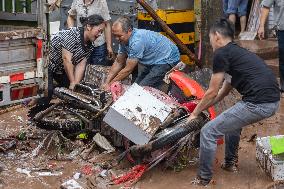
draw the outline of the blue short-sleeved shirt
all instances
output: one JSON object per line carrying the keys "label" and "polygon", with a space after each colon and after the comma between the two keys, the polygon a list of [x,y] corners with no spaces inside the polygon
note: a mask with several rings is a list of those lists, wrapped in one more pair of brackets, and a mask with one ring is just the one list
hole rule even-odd
{"label": "blue short-sleeved shirt", "polygon": [[133,29],[131,36],[127,45],[120,44],[119,47],[118,53],[122,53],[127,54],[128,58],[133,59],[138,59],[139,63],[147,65],[165,64],[169,64],[173,66],[177,64],[180,59],[180,54],[178,49],[176,45],[166,37],[156,32],[151,31],[142,29]]}

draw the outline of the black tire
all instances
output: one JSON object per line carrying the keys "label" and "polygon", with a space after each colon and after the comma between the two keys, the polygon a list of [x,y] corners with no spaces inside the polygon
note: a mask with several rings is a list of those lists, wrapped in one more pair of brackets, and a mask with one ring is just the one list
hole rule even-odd
{"label": "black tire", "polygon": [[171,145],[178,141],[178,140],[182,138],[188,134],[195,131],[200,130],[204,125],[206,121],[206,118],[203,114],[196,119],[191,121],[190,123],[186,124],[187,120],[187,119],[180,120],[180,121],[176,123],[174,127],[175,129],[167,135],[165,135],[153,141],[152,148],[152,150],[155,150],[163,148],[164,146]]}
{"label": "black tire", "polygon": [[166,146],[175,144],[178,140],[182,138],[188,134],[199,130],[203,127],[208,120],[208,116],[202,113],[198,118],[193,120],[189,123],[186,123],[187,119],[185,118],[175,123],[171,132],[167,134],[161,136],[154,140],[149,142],[148,144],[142,145],[138,145],[132,146],[130,151],[132,155],[137,157],[156,150],[161,149]]}
{"label": "black tire", "polygon": [[[78,132],[84,129],[84,125],[81,119],[77,116],[68,111],[65,110],[69,108],[67,104],[63,104],[59,106],[54,108],[49,112],[46,114],[42,116],[40,116],[40,119],[36,119],[35,122],[37,127],[47,130],[58,130],[63,132],[74,133]],[[36,116],[43,113],[41,112],[40,112],[34,117],[38,117]]]}

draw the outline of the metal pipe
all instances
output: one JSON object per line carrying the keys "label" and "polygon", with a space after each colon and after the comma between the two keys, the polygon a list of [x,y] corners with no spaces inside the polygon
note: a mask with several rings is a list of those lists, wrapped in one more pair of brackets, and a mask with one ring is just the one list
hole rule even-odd
{"label": "metal pipe", "polygon": [[16,0],[12,0],[12,13],[15,13],[16,8],[14,7],[16,6],[15,3]]}
{"label": "metal pipe", "polygon": [[196,65],[200,68],[202,68],[202,66],[200,62],[196,56],[195,55],[195,54],[190,51],[175,34],[168,26],[156,13],[152,8],[152,7],[145,2],[145,0],[137,0],[137,1],[151,16],[162,28],[176,44],[181,50],[184,53],[188,56],[193,60],[194,60]]}
{"label": "metal pipe", "polygon": [[5,0],[2,0],[2,11],[5,12]]}
{"label": "metal pipe", "polygon": [[51,112],[52,110],[62,104],[62,102],[58,102],[60,103],[57,103],[51,106],[45,110],[41,112],[40,112],[37,114],[36,115],[33,119],[36,121],[40,121],[43,117],[44,116]]}

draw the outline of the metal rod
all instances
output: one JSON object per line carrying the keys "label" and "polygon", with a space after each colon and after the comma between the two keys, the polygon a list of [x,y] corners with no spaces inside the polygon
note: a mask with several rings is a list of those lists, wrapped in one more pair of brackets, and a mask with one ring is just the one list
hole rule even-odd
{"label": "metal rod", "polygon": [[195,55],[195,54],[190,51],[187,47],[187,46],[182,43],[182,42],[176,35],[168,26],[156,13],[152,8],[152,7],[145,2],[145,0],[137,0],[137,1],[151,16],[154,20],[158,22],[158,23],[167,34],[176,44],[181,50],[184,53],[193,60],[194,60],[196,65],[200,68],[202,68],[202,66],[200,62],[196,56]]}
{"label": "metal rod", "polygon": [[36,115],[34,118],[35,121],[40,121],[43,117],[44,116],[51,112],[53,109],[62,104],[62,102],[59,102],[51,106],[45,110],[41,112],[40,112],[37,114]]}
{"label": "metal rod", "polygon": [[5,0],[2,0],[2,11],[5,12]]}
{"label": "metal rod", "polygon": [[16,5],[15,1],[17,0],[12,0],[12,13],[15,13],[16,8],[15,5],[16,7],[15,3]]}

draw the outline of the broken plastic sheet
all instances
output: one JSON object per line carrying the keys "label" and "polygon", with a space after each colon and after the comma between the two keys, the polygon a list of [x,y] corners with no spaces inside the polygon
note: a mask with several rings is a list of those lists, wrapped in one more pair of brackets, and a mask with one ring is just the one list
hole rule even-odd
{"label": "broken plastic sheet", "polygon": [[270,143],[273,156],[274,155],[278,155],[284,153],[284,137],[279,137],[273,136],[271,137],[270,138]]}

